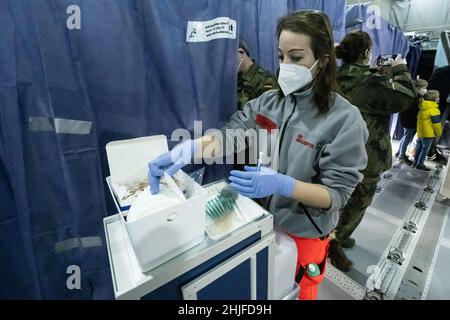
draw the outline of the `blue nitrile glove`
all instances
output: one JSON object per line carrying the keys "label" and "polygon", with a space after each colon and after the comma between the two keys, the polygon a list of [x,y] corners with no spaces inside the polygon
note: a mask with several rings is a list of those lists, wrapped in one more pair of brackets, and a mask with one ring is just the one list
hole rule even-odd
{"label": "blue nitrile glove", "polygon": [[156,194],[160,192],[159,184],[161,178],[164,174],[164,171],[171,176],[175,174],[179,170],[191,162],[192,157],[193,158],[196,148],[196,142],[192,140],[188,140],[176,146],[170,151],[161,155],[155,159],[149,162],[148,166],[149,166],[148,178],[151,191],[152,194]]}
{"label": "blue nitrile glove", "polygon": [[290,197],[294,190],[296,180],[289,176],[281,174],[267,167],[260,167],[260,171],[258,171],[257,167],[253,167],[245,166],[245,171],[232,170],[229,179],[231,181],[230,186],[237,190],[241,194],[250,198],[261,198],[276,194],[280,194],[286,197]]}

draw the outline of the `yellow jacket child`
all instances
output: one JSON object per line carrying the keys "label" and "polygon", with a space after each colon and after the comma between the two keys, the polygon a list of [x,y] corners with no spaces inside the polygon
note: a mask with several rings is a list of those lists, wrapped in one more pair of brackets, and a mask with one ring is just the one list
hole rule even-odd
{"label": "yellow jacket child", "polygon": [[432,138],[441,136],[442,132],[442,127],[441,123],[439,105],[438,107],[439,92],[435,90],[430,90],[424,95],[424,99],[419,104],[419,112],[417,118],[417,136],[420,138]]}

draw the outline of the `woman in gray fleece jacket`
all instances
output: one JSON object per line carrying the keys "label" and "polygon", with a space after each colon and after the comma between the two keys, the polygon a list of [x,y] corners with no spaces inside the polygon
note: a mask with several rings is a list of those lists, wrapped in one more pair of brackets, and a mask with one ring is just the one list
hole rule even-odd
{"label": "woman in gray fleece jacket", "polygon": [[301,283],[300,299],[316,299],[318,284],[323,280],[329,244],[329,235],[338,223],[338,210],[344,206],[355,188],[363,179],[361,172],[367,165],[365,146],[368,136],[366,125],[358,109],[337,93],[334,42],[328,17],[321,11],[298,11],[280,19],[278,25],[280,71],[278,80],[281,90],[272,90],[245,104],[243,110],[235,113],[221,131],[221,135],[208,135],[196,140],[186,141],[150,163],[149,179],[152,190],[157,190],[163,170],[172,175],[191,160],[191,156],[204,157],[207,150],[216,152],[205,157],[221,157],[226,146],[245,146],[248,137],[255,133],[258,139],[258,151],[267,150],[263,167],[246,167],[244,171],[230,171],[231,186],[245,196],[262,199],[263,204],[274,216],[274,223],[295,240],[297,247],[297,280]]}

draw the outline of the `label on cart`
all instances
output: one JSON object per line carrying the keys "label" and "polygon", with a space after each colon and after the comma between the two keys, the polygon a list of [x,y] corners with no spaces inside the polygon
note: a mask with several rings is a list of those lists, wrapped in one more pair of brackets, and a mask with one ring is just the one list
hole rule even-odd
{"label": "label on cart", "polygon": [[220,17],[215,19],[206,21],[188,21],[186,37],[186,42],[205,42],[210,41],[216,39],[223,38],[236,39],[236,21],[227,17]]}

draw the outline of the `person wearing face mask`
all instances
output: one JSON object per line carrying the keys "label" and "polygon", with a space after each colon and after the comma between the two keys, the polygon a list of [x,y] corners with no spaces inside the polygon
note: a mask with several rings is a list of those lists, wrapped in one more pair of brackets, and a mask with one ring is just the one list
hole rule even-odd
{"label": "person wearing face mask", "polygon": [[363,171],[364,179],[357,187],[346,205],[340,212],[339,221],[334,234],[334,238],[330,243],[330,260],[333,265],[342,271],[349,271],[353,263],[346,256],[342,248],[352,248],[355,244],[355,240],[350,237],[361,221],[367,208],[371,203],[381,174],[392,166],[392,155],[389,131],[390,115],[399,112],[416,102],[416,94],[413,82],[404,61],[399,54],[394,61],[388,60],[386,64],[377,70],[369,67],[371,52],[372,42],[368,33],[361,31],[348,33],[336,48],[336,56],[342,60],[343,64],[339,70],[338,77],[338,82],[343,92],[350,101],[359,108],[369,130],[369,138],[365,146],[368,157],[367,168]]}
{"label": "person wearing face mask", "polygon": [[415,82],[415,89],[417,97],[416,101],[407,109],[401,112],[399,116],[401,125],[404,129],[404,133],[399,145],[399,148],[395,156],[398,160],[407,164],[411,166],[413,162],[409,159],[406,153],[408,146],[412,141],[416,132],[417,124],[417,117],[419,110],[419,99],[423,97],[427,91],[428,82],[426,80],[418,78]]}
{"label": "person wearing face mask", "polygon": [[277,82],[274,76],[269,72],[257,64],[250,56],[249,50],[244,40],[240,38],[239,42],[238,57],[238,109],[241,110],[246,102],[258,97],[263,93],[269,90],[276,89],[278,88]]}
{"label": "person wearing face mask", "polygon": [[237,111],[217,135],[207,135],[199,139],[184,141],[168,153],[162,155],[149,163],[149,182],[152,193],[158,193],[159,179],[166,172],[171,175],[190,162],[192,157],[217,158],[228,156],[229,147],[252,141],[245,138],[247,129],[255,130],[258,135],[258,152],[264,144],[271,147],[261,167],[246,166],[244,171],[232,170],[229,177],[230,186],[244,196],[260,200],[263,206],[273,214],[275,226],[292,237],[297,247],[297,270],[296,281],[300,283],[300,299],[316,299],[319,285],[324,277],[329,245],[329,235],[337,225],[339,209],[343,207],[356,187],[363,179],[361,172],[366,166],[367,156],[364,145],[368,137],[368,130],[359,110],[337,93],[335,56],[333,35],[328,17],[322,11],[299,11],[280,18],[277,29],[280,69],[278,81],[281,89],[269,91],[245,104],[242,111]]}

